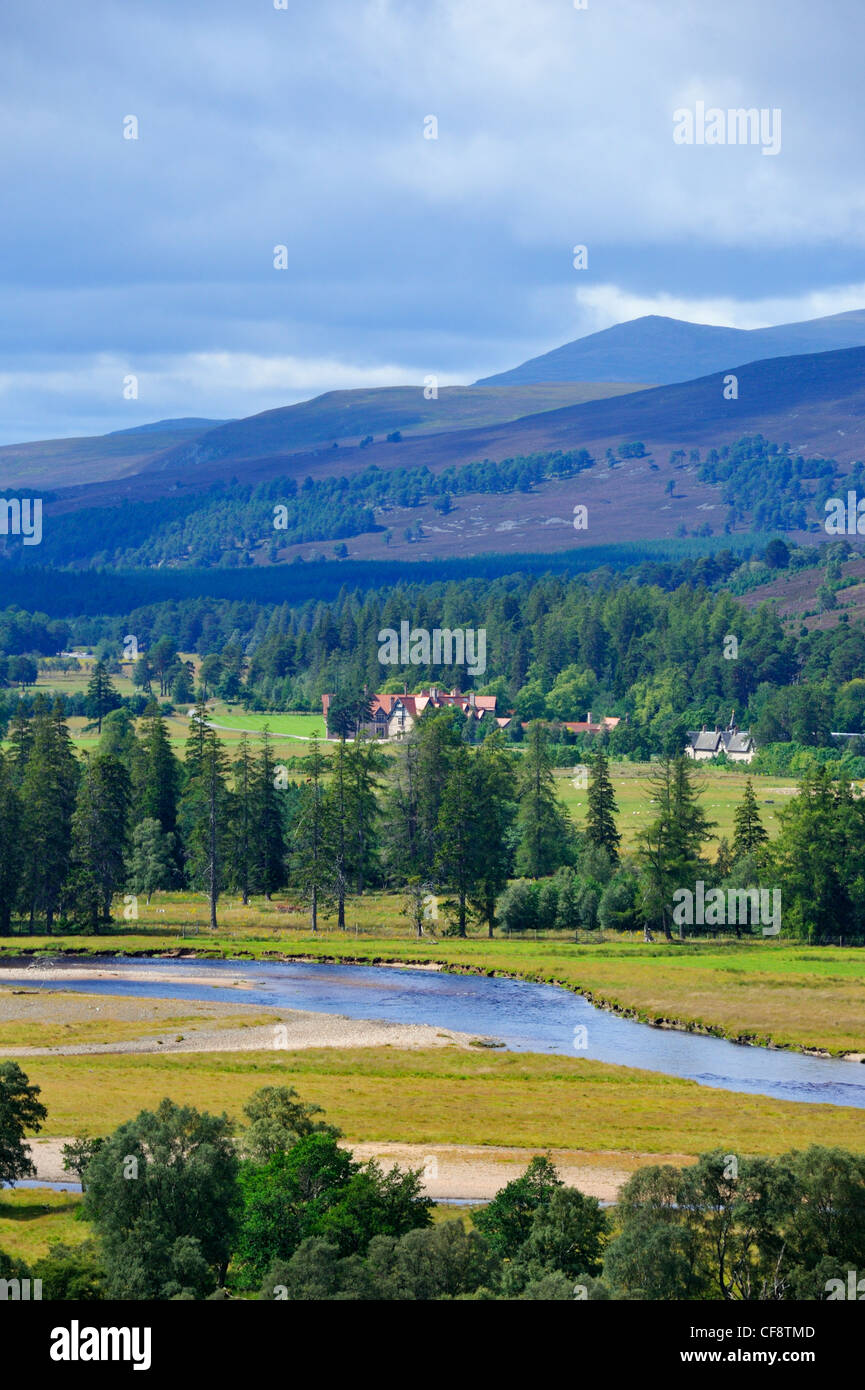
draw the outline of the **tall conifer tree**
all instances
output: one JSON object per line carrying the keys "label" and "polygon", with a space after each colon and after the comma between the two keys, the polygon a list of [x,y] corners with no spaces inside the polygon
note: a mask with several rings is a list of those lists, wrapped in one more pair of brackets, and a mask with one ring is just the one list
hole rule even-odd
{"label": "tall conifer tree", "polygon": [[615,816],[618,811],[614,790],[609,774],[609,766],[603,747],[599,746],[591,765],[588,789],[588,805],[585,826],[586,838],[593,844],[606,850],[613,864],[618,861],[621,836],[617,829]]}

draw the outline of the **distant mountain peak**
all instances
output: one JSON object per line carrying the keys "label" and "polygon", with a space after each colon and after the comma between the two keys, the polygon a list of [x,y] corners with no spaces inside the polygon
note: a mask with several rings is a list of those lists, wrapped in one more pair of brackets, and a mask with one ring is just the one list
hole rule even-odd
{"label": "distant mountain peak", "polygon": [[230,420],[193,417],[184,417],[176,419],[165,419],[119,430],[112,431],[105,437],[114,437],[120,435],[129,435],[170,431],[175,432],[184,430],[199,431],[207,430],[233,422]]}
{"label": "distant mountain peak", "polygon": [[865,346],[865,308],[811,320],[751,330],[697,323],[661,315],[645,315],[592,333],[525,362],[512,369],[477,381],[476,386],[522,385],[573,381],[652,382],[663,385],[692,379],[759,360]]}

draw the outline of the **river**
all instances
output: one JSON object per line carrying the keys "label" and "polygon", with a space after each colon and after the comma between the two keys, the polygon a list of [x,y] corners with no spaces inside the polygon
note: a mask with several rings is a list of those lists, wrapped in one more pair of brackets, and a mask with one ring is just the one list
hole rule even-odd
{"label": "river", "polygon": [[[228,976],[243,980],[245,987],[234,996],[245,1004],[302,1009],[344,1015],[357,1019],[383,1019],[404,1023],[423,1023],[497,1041],[509,1050],[583,1057],[623,1066],[637,1067],[692,1080],[706,1086],[800,1102],[817,1102],[865,1108],[865,1068],[861,1064],[736,1043],[677,1030],[662,1029],[616,1016],[559,987],[513,980],[392,966],[364,966],[302,962],[261,962],[102,957],[88,959],[88,965],[117,972],[145,969],[160,976],[153,983],[130,979],[40,981],[38,968],[24,969],[12,984],[104,994],[226,1002]],[[213,985],[183,982],[179,977],[213,977]],[[81,969],[81,962],[67,962],[70,970]],[[53,959],[52,969],[65,964]]]}

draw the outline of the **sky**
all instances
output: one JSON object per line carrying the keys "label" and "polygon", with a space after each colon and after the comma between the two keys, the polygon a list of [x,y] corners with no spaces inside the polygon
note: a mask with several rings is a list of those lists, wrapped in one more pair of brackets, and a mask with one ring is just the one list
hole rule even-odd
{"label": "sky", "polygon": [[[243,416],[339,388],[470,382],[586,334],[647,312],[747,328],[865,307],[865,87],[861,75],[865,20],[863,0],[589,0],[583,10],[564,0],[103,0],[72,6],[63,0],[3,0],[0,17],[0,443],[110,431],[162,418]],[[676,144],[673,112],[708,107],[780,110],[782,148],[772,156],[753,144]],[[587,246],[587,268],[573,268],[574,246]],[[274,268],[275,247],[284,247],[285,269]]]}

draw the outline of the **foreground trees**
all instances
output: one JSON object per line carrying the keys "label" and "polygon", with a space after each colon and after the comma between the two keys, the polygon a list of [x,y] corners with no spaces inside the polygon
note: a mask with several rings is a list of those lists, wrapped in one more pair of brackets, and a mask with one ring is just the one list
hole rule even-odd
{"label": "foreground trees", "polygon": [[653,1167],[639,1170],[622,1189],[617,1210],[622,1230],[607,1252],[603,1279],[629,1297],[664,1299],[780,1300],[837,1296],[830,1281],[847,1278],[847,1269],[860,1269],[865,1261],[865,1158],[842,1150],[814,1147],[777,1158],[743,1158],[721,1153],[704,1154],[692,1168]]}
{"label": "foreground trees", "polygon": [[[662,1164],[641,1168],[625,1184],[612,1211],[565,1183],[548,1156],[536,1155],[523,1173],[474,1214],[470,1233],[459,1220],[432,1225],[432,1201],[422,1195],[422,1174],[357,1161],[316,1105],[303,1101],[290,1087],[267,1087],[253,1094],[244,1109],[249,1125],[237,1136],[229,1119],[163,1100],[155,1111],[142,1111],[103,1140],[80,1139],[65,1149],[66,1167],[80,1177],[85,1190],[83,1213],[93,1233],[76,1246],[55,1246],[36,1268],[50,1298],[190,1299],[253,1291],[265,1300],[604,1299],[775,1301],[850,1298],[850,1272],[865,1268],[865,1156],[819,1145],[773,1158],[711,1152],[680,1168]],[[24,1130],[39,1127],[46,1113],[28,1079],[13,1062],[0,1066],[0,1180],[11,1181],[31,1171]],[[28,1277],[25,1266],[13,1266],[0,1251],[2,1277]]]}
{"label": "foreground trees", "polygon": [[0,1184],[27,1178],[35,1174],[25,1136],[27,1130],[39,1131],[48,1111],[39,1100],[40,1088],[32,1083],[14,1060],[0,1063]]}
{"label": "foreground trees", "polygon": [[203,1297],[224,1281],[235,1235],[235,1213],[238,1161],[232,1141],[232,1126],[225,1115],[218,1117],[176,1105],[166,1098],[155,1112],[143,1111],[108,1137],[86,1166],[85,1210],[99,1235],[109,1297],[143,1299],[168,1298],[180,1295]]}
{"label": "foreground trees", "polygon": [[239,1175],[243,1204],[235,1253],[245,1285],[256,1288],[275,1261],[288,1260],[306,1238],[319,1237],[334,1245],[341,1256],[363,1254],[376,1235],[399,1236],[412,1229],[429,1225],[432,1201],[421,1196],[421,1173],[394,1168],[385,1174],[374,1160],[362,1165],[338,1144],[333,1133],[319,1132],[301,1137],[284,1152],[274,1154],[265,1164],[245,1163]]}

